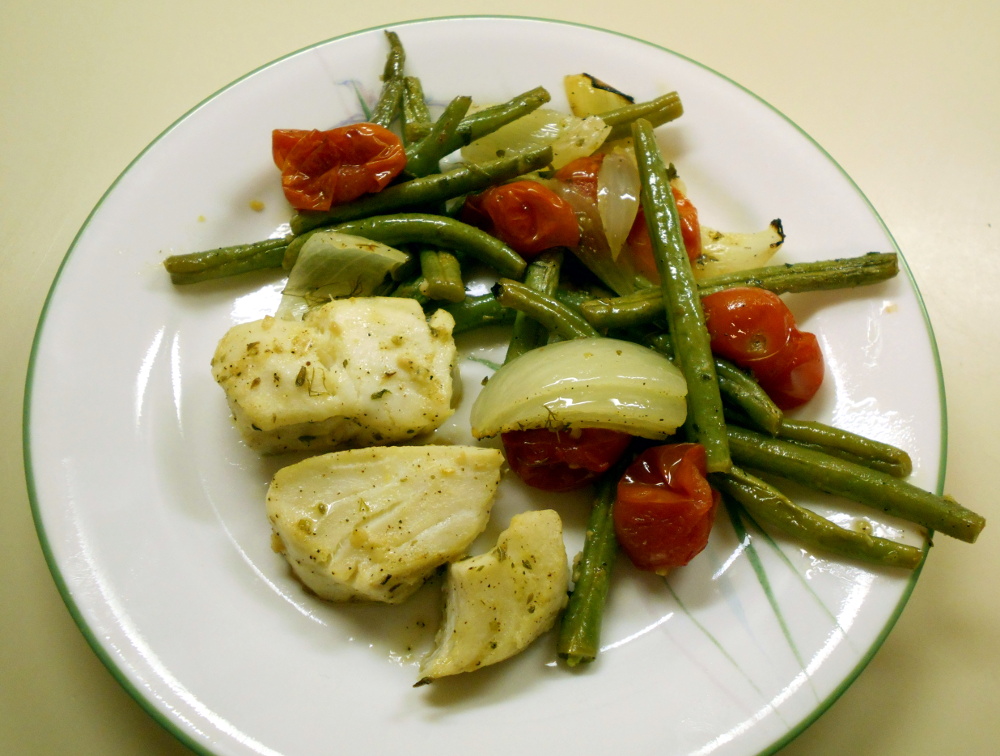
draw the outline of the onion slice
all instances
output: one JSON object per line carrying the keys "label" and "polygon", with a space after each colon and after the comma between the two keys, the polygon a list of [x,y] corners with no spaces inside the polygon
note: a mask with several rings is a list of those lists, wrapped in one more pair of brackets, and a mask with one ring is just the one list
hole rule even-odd
{"label": "onion slice", "polygon": [[695,277],[699,279],[763,266],[776,254],[783,244],[785,236],[780,219],[772,220],[767,228],[754,232],[721,232],[705,226],[701,225],[701,254],[694,262],[693,266]]}
{"label": "onion slice", "polygon": [[338,298],[373,296],[384,293],[387,279],[409,260],[409,255],[395,248],[364,238],[325,229],[321,229],[308,235],[289,274],[276,315],[281,319],[298,320],[310,309]]}
{"label": "onion slice", "polygon": [[598,337],[552,343],[527,352],[501,367],[489,380],[473,404],[470,417],[473,436],[480,439],[495,436],[506,431],[538,428],[567,429],[593,427],[623,431],[639,437],[660,440],[671,436],[685,421],[687,385],[679,369],[660,353],[631,342]]}
{"label": "onion slice", "polygon": [[466,162],[477,163],[496,159],[498,155],[512,156],[540,146],[551,146],[553,153],[551,168],[558,169],[578,158],[588,156],[601,146],[612,129],[596,116],[581,118],[545,108],[540,108],[460,148],[461,156]]}
{"label": "onion slice", "polygon": [[617,260],[624,244],[631,230],[638,212],[641,185],[638,168],[633,158],[623,151],[616,150],[606,154],[602,161],[598,176],[597,203],[604,231],[613,260]]}

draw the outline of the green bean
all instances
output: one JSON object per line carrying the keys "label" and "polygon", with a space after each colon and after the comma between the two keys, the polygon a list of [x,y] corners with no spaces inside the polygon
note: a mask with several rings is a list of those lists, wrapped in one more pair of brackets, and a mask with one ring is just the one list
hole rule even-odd
{"label": "green bean", "polygon": [[384,85],[379,99],[372,111],[369,118],[369,122],[388,128],[396,118],[399,112],[403,83],[401,79],[394,78],[387,81]]}
{"label": "green bean", "polygon": [[404,78],[403,73],[405,61],[405,52],[398,36],[395,32],[386,29],[385,34],[390,46],[383,73],[383,86],[378,100],[369,117],[370,122],[386,127],[390,126],[399,113],[404,84]]}
{"label": "green bean", "polygon": [[910,456],[900,448],[816,421],[793,420],[788,418],[783,418],[776,432],[777,437],[817,449],[825,452],[889,474],[899,478],[907,478],[912,472],[912,462]]}
{"label": "green bean", "polygon": [[394,297],[414,299],[423,306],[427,305],[431,302],[431,298],[426,294],[427,284],[426,279],[422,276],[418,276],[410,280],[405,281],[397,285],[390,296]]}
{"label": "green bean", "polygon": [[586,338],[600,336],[579,314],[554,297],[543,294],[522,283],[502,277],[493,288],[494,295],[501,305],[524,313],[541,324],[546,330],[564,339]]}
{"label": "green bean", "polygon": [[850,288],[876,284],[892,278],[898,274],[899,268],[897,253],[870,252],[853,258],[840,258],[820,261],[768,266],[705,278],[698,282],[702,297],[719,290],[739,286],[753,286],[769,290],[777,294]]}
{"label": "green bean", "polygon": [[385,30],[384,33],[390,47],[384,67],[382,77],[383,81],[387,81],[391,78],[402,78],[404,74],[405,58],[406,60],[405,50],[397,33],[391,30]]}
{"label": "green bean", "polygon": [[[545,250],[529,263],[525,276],[525,285],[543,294],[550,296],[554,296],[558,287],[563,254],[559,249]],[[511,337],[504,361],[509,362],[521,354],[547,342],[547,331],[542,324],[532,318],[526,312],[518,311],[515,316]]]}
{"label": "green bean", "polygon": [[[854,287],[874,284],[891,278],[898,273],[898,259],[896,253],[880,253],[872,252],[858,257],[814,262],[767,266],[703,279],[697,282],[699,295],[704,296],[726,288],[750,286],[766,289],[778,294]],[[648,323],[663,315],[663,294],[658,288],[646,288],[625,296],[597,298],[581,306],[582,313],[596,328],[625,327]]]}
{"label": "green bean", "polygon": [[335,206],[328,211],[301,211],[292,217],[291,228],[294,234],[301,234],[315,228],[408,209],[426,207],[473,192],[546,166],[551,162],[552,152],[551,147],[539,147],[514,156],[500,158],[486,163],[463,165],[449,171],[390,185],[378,193],[366,195],[354,201]]}
{"label": "green bean", "polygon": [[[542,87],[536,87],[505,102],[464,115],[450,134],[448,139],[442,141],[442,155],[446,155],[477,139],[487,135],[537,109],[550,100],[550,94]],[[422,89],[417,89],[415,84],[404,88],[404,106],[413,112],[407,116],[404,109],[404,123],[410,122],[407,118],[412,119],[413,127],[406,132],[413,141],[425,138],[430,133],[431,119],[425,105],[422,111],[414,104],[419,96],[422,103]]]}
{"label": "green bean", "polygon": [[[782,421],[783,413],[760,386],[755,379],[729,361],[716,355],[714,359],[719,386],[722,396],[741,411],[746,418],[756,426],[772,434],[777,433]],[[672,342],[668,333],[660,333],[646,340],[653,348],[672,359],[673,355]]]}
{"label": "green bean", "polygon": [[560,301],[578,311],[579,311],[583,303],[590,301],[594,298],[594,293],[588,290],[578,289],[561,286],[556,290],[555,295]]}
{"label": "green bean", "polygon": [[974,542],[985,525],[984,517],[958,504],[951,496],[938,496],[890,475],[794,443],[730,425],[728,431],[731,450],[735,463],[749,469],[773,474],[813,489],[850,499],[920,525],[970,543]]}
{"label": "green bean", "polygon": [[605,124],[612,127],[608,140],[623,138],[631,135],[631,123],[639,118],[643,118],[649,122],[653,128],[678,118],[683,114],[683,108],[679,95],[675,92],[671,92],[648,101],[626,105],[616,109],[598,114]]}
{"label": "green bean", "polygon": [[925,553],[919,548],[878,537],[863,531],[843,528],[814,512],[795,503],[771,485],[734,466],[728,473],[717,473],[710,476],[711,484],[723,494],[742,506],[755,521],[791,537],[808,547],[814,547],[842,557],[860,560],[884,566],[915,569],[921,562]]}
{"label": "green bean", "polygon": [[461,136],[456,137],[459,123],[470,107],[472,100],[467,95],[455,98],[448,104],[438,120],[433,123],[427,135],[406,150],[406,175],[413,177],[420,177],[439,172],[439,161],[457,148],[456,141],[461,142]]}
{"label": "green bean", "polygon": [[681,234],[678,214],[664,163],[650,123],[642,118],[633,123],[632,128],[641,181],[641,199],[658,271],[661,277],[664,306],[674,347],[674,361],[686,379],[688,412],[684,427],[688,439],[705,447],[708,472],[726,471],[731,465],[719,385],[697,288]]}
{"label": "green bean", "polygon": [[769,433],[776,433],[783,419],[783,412],[773,401],[754,378],[729,361],[716,356],[716,368],[721,392],[731,404],[739,408],[756,426]]}
{"label": "green bean", "polygon": [[183,285],[232,276],[256,270],[279,267],[291,238],[286,236],[252,243],[222,247],[206,251],[170,256],[163,263],[174,284]]}
{"label": "green bean", "polygon": [[351,221],[333,227],[334,231],[358,236],[392,246],[409,243],[425,244],[466,253],[497,270],[502,276],[517,277],[523,275],[526,265],[524,259],[501,241],[479,229],[446,216],[415,213],[401,213]]}
{"label": "green bean", "polygon": [[[725,411],[727,422],[740,426],[757,428],[769,434],[800,446],[830,455],[855,464],[885,473],[897,478],[905,478],[912,473],[912,463],[908,454],[901,449],[815,421],[796,421],[783,417],[781,412],[762,391],[754,379],[733,366],[734,370],[745,376],[748,386],[756,386],[764,396],[755,398],[749,395],[743,400],[731,393],[724,384],[723,371],[719,370],[720,384],[724,397],[728,401]],[[768,403],[775,409],[773,416],[766,414]]]}
{"label": "green bean", "polygon": [[441,307],[451,313],[455,320],[454,334],[459,334],[485,327],[497,325],[511,325],[514,319],[515,311],[501,305],[491,292],[483,295],[467,296],[462,302],[445,304]]}
{"label": "green bean", "polygon": [[419,78],[414,76],[405,76],[401,105],[401,118],[403,126],[403,137],[410,144],[418,141],[429,133],[432,123],[432,119],[425,100],[421,82]]}
{"label": "green bean", "polygon": [[571,667],[594,661],[598,653],[603,613],[618,549],[613,520],[613,505],[615,500],[617,483],[622,471],[620,465],[603,475],[597,485],[595,501],[588,520],[584,544],[579,561],[574,567],[574,585],[561,620],[556,653]]}
{"label": "green bean", "polygon": [[454,302],[462,301],[466,295],[465,288],[458,259],[451,252],[429,248],[422,248],[419,253],[419,257],[423,280],[421,287],[422,292],[430,299]]}
{"label": "green bean", "polygon": [[620,296],[605,297],[593,299],[581,304],[580,309],[582,315],[597,328],[622,328],[646,324],[664,316],[664,300],[662,292],[659,288],[647,288]]}
{"label": "green bean", "polygon": [[516,96],[505,102],[479,110],[466,116],[460,125],[459,130],[467,141],[471,142],[495,131],[501,127],[535,110],[550,101],[551,97],[548,91],[542,87],[537,87]]}

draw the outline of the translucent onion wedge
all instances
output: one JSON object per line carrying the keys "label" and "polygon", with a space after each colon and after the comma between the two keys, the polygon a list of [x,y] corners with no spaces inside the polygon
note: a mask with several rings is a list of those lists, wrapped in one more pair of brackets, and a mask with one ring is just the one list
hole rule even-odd
{"label": "translucent onion wedge", "polygon": [[640,181],[638,169],[633,157],[625,150],[615,150],[604,155],[598,175],[597,188],[597,203],[606,238],[613,260],[617,259],[632,227],[638,211],[640,191]]}
{"label": "translucent onion wedge", "polygon": [[634,343],[607,338],[588,338],[552,343],[527,352],[501,367],[489,380],[473,404],[470,417],[473,436],[481,439],[512,430],[538,428],[566,429],[596,427],[623,431],[641,437],[658,440],[668,438],[685,421],[687,385],[679,369],[659,353]]}
{"label": "translucent onion wedge", "polygon": [[594,117],[581,118],[545,108],[540,108],[461,148],[462,158],[472,164],[496,159],[500,155],[509,156],[538,147],[548,145],[553,149],[552,166],[557,169],[578,158],[590,155],[604,142],[610,129],[600,118]]}
{"label": "translucent onion wedge", "polygon": [[780,219],[771,221],[768,227],[760,231],[747,233],[724,233],[701,225],[701,255],[694,262],[694,271],[696,278],[701,278],[735,272],[763,266],[781,247],[785,238]]}
{"label": "translucent onion wedge", "polygon": [[326,230],[312,232],[303,245],[289,274],[276,315],[285,319],[300,319],[307,310],[338,298],[377,295],[383,291],[387,278],[410,258],[407,254],[389,246],[360,237]]}
{"label": "translucent onion wedge", "polygon": [[613,259],[601,217],[595,202],[568,183],[561,181],[549,181],[546,185],[566,200],[573,208],[577,215],[581,230],[580,244],[574,251],[575,256],[607,287],[617,294],[622,295],[634,292],[636,288],[636,272],[628,256],[619,256],[619,260]]}

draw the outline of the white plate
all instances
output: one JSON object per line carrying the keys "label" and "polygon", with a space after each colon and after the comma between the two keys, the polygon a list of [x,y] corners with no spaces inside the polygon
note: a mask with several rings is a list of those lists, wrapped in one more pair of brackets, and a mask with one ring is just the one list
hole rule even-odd
{"label": "white plate", "polygon": [[[530,753],[751,754],[779,747],[812,721],[858,674],[891,628],[917,576],[835,562],[754,532],[743,543],[723,516],[704,555],[666,582],[620,569],[607,612],[603,653],[593,666],[575,674],[556,663],[548,636],[515,660],[465,677],[414,690],[419,656],[428,646],[437,608],[432,594],[398,608],[327,605],[304,594],[270,547],[262,500],[275,460],[260,460],[239,443],[207,366],[216,341],[231,323],[256,318],[274,304],[277,280],[269,274],[175,290],[159,265],[165,254],[269,237],[288,217],[268,151],[272,127],[329,127],[359,114],[357,90],[374,99],[386,49],[381,29],[324,42],[255,71],[200,105],[161,135],[119,178],[82,229],[62,267],[41,320],[29,378],[27,408],[28,471],[38,529],[56,580],[81,629],[108,667],[153,716],[194,749],[215,754],[346,752],[454,754]],[[891,237],[857,188],[822,150],[772,108],[721,75],[654,45],[595,29],[533,20],[454,18],[398,25],[410,67],[437,102],[461,93],[494,102],[541,84],[562,104],[562,74],[586,70],[643,99],[678,89],[687,108],[683,120],[660,130],[668,157],[677,164],[705,223],[718,228],[750,231],[780,216],[789,235],[783,260],[810,260],[896,249]],[[915,457],[914,483],[937,491],[942,473],[943,403],[933,338],[912,281],[906,276],[864,291],[789,298],[805,328],[818,332],[828,360],[828,378],[809,415],[904,446]],[[584,507],[568,496],[551,500],[567,519],[571,552],[578,546]],[[520,487],[510,482],[496,508],[494,534],[523,503]],[[880,519],[879,531],[921,545],[922,531]],[[865,514],[859,507],[805,497],[824,511]],[[471,393],[485,368],[472,360],[462,366]]]}

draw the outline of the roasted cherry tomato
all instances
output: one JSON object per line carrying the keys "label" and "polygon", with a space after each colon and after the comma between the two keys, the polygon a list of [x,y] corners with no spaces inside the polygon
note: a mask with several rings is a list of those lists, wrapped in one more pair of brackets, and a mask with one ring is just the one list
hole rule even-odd
{"label": "roasted cherry tomato", "polygon": [[[653,283],[660,283],[660,278],[653,254],[652,244],[649,236],[643,211],[640,207],[635,220],[626,241],[626,246],[630,251],[636,270],[641,273]],[[701,237],[700,224],[696,207],[676,186],[671,186],[672,192],[678,212],[682,237],[689,260],[694,261],[701,255]]]}
{"label": "roasted cherry tomato", "polygon": [[824,360],[816,338],[812,333],[798,331],[791,311],[779,296],[767,290],[750,287],[740,287],[716,292],[701,299],[713,352],[754,373],[759,383],[781,409],[792,409],[811,399],[822,383],[824,372]]}
{"label": "roasted cherry tomato", "polygon": [[553,247],[575,247],[579,240],[579,224],[572,207],[556,193],[538,182],[527,180],[522,180],[493,187],[466,199],[461,216],[464,221],[483,229],[495,236],[522,255],[531,256]]}
{"label": "roasted cherry tomato", "polygon": [[593,428],[560,431],[540,428],[508,432],[501,434],[507,461],[511,468],[524,482],[533,487],[554,492],[574,490],[590,484],[621,457],[631,441],[631,435],[617,431]]}
{"label": "roasted cherry tomato", "polygon": [[[643,211],[640,206],[626,241],[625,248],[629,251],[635,270],[654,283],[660,282]],[[596,203],[598,190],[598,178],[604,155],[596,154],[572,161],[555,173],[554,178],[570,184],[583,195]],[[701,254],[701,231],[696,207],[676,185],[671,186],[678,212],[682,236],[689,259],[693,261]]]}
{"label": "roasted cherry tomato", "polygon": [[616,500],[612,511],[616,535],[623,550],[639,569],[661,573],[686,564],[706,547],[720,496],[709,484],[706,477],[706,453],[702,444],[680,443],[652,447],[642,452],[628,468],[618,484]]}
{"label": "roasted cherry tomato", "polygon": [[570,184],[582,194],[591,200],[596,202],[598,186],[598,176],[603,160],[603,154],[594,154],[594,155],[577,158],[556,171],[554,179]]}
{"label": "roasted cherry tomato", "polygon": [[753,370],[761,386],[780,409],[787,410],[794,409],[810,400],[817,392],[823,381],[825,369],[824,360],[816,336],[812,333],[795,330],[783,350],[772,358],[759,362]]}
{"label": "roasted cherry tomato", "polygon": [[282,188],[288,201],[298,210],[329,210],[331,206],[353,200],[364,194],[379,192],[405,167],[406,157],[402,143],[394,133],[376,124],[358,123],[325,131],[280,129],[272,131],[272,154],[274,162],[281,171]]}

